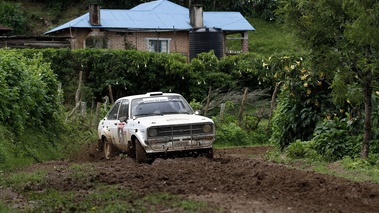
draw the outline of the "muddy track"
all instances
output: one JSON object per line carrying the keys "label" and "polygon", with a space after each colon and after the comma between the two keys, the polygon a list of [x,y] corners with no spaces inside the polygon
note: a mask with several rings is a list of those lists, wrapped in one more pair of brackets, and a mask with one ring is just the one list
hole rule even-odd
{"label": "muddy track", "polygon": [[[205,201],[213,205],[221,206],[228,212],[379,212],[379,185],[367,183],[358,183],[339,178],[307,171],[302,171],[285,167],[277,164],[266,162],[260,157],[266,152],[267,147],[228,149],[216,150],[214,159],[210,160],[204,157],[194,158],[166,159],[168,160],[158,159],[152,165],[138,164],[131,159],[118,157],[108,160],[101,159],[93,147],[88,147],[84,155],[80,158],[69,161],[58,161],[35,165],[27,169],[31,170],[42,167],[50,167],[54,166],[55,170],[51,171],[48,176],[49,180],[39,185],[30,186],[30,190],[41,190],[47,188],[55,188],[61,190],[89,190],[94,182],[100,182],[106,184],[118,184],[136,191],[142,195],[153,192],[167,192],[189,198]],[[88,180],[81,182],[75,182],[67,175],[69,166],[74,163],[84,163],[90,165],[93,169]]]}

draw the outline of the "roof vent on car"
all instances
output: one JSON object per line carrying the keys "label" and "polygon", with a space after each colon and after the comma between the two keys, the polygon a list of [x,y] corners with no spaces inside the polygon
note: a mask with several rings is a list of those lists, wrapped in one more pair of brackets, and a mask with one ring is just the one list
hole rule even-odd
{"label": "roof vent on car", "polygon": [[159,91],[160,92],[151,92],[145,94],[149,96],[154,96],[163,95],[163,93]]}

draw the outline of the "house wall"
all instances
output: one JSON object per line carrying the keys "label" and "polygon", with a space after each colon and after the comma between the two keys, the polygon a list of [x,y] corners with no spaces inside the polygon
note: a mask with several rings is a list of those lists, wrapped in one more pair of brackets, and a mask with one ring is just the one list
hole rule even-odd
{"label": "house wall", "polygon": [[170,53],[179,53],[185,56],[189,56],[189,31],[169,32],[120,32],[102,31],[98,32],[87,29],[72,29],[68,30],[61,31],[55,35],[64,36],[68,36],[72,37],[71,42],[71,48],[74,49],[86,48],[85,42],[86,38],[94,34],[103,36],[107,42],[107,48],[114,49],[127,49],[134,48],[141,51],[148,51],[148,43],[147,38],[170,39]]}
{"label": "house wall", "polygon": [[[114,49],[136,49],[142,51],[148,51],[148,43],[147,38],[170,39],[170,53],[179,53],[189,58],[189,52],[190,48],[189,41],[189,31],[167,32],[122,32],[102,31],[86,29],[72,29],[62,31],[53,35],[60,36],[67,36],[72,37],[71,42],[71,48],[74,49],[86,48],[85,41],[87,37],[91,36],[102,36],[106,41],[107,48]],[[245,33],[241,42],[241,48],[242,52],[248,52],[248,44],[247,33]],[[224,31],[223,38],[224,36],[223,45],[224,51],[224,55],[227,54],[226,45],[227,41],[226,40],[227,35]]]}
{"label": "house wall", "polygon": [[64,36],[71,37],[71,49],[76,49],[85,48],[85,40],[88,35],[91,31],[88,29],[79,29],[74,28],[66,30],[59,31],[59,32],[54,34],[54,36]]}
{"label": "house wall", "polygon": [[127,33],[125,36],[125,41],[126,41],[138,50],[145,51],[149,50],[148,49],[148,42],[147,38],[166,39],[170,39],[170,53],[179,53],[184,55],[187,56],[189,55],[189,32],[162,32],[158,33],[154,32],[139,32]]}

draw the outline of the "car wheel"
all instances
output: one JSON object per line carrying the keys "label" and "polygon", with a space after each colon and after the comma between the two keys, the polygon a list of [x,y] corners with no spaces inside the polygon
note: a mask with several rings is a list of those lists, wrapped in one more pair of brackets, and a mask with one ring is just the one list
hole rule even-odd
{"label": "car wheel", "polygon": [[104,142],[104,152],[105,158],[109,160],[110,159],[116,155],[116,152],[114,147],[113,144],[111,144],[105,137]]}
{"label": "car wheel", "polygon": [[138,140],[136,140],[135,145],[135,158],[137,163],[147,163],[147,159],[145,150],[144,149]]}
{"label": "car wheel", "polygon": [[103,151],[104,149],[104,141],[101,139],[99,139],[97,145],[97,150],[99,153]]}
{"label": "car wheel", "polygon": [[213,148],[210,148],[206,154],[205,155],[207,158],[212,159],[214,158],[214,155]]}
{"label": "car wheel", "polygon": [[129,141],[128,144],[127,155],[132,158],[135,159],[135,155],[136,151],[135,150],[135,146],[133,146],[131,141]]}
{"label": "car wheel", "polygon": [[149,158],[147,161],[147,162],[150,166],[155,160],[154,158]]}

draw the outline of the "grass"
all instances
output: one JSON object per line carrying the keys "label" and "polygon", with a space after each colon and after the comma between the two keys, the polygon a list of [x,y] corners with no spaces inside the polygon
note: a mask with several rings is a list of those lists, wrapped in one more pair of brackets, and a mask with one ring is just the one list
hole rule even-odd
{"label": "grass", "polygon": [[29,173],[31,172],[15,172],[7,174],[3,172],[0,173],[0,186],[10,187],[15,190],[20,192],[24,190],[30,184],[38,184],[43,182],[45,177],[46,176],[48,171],[44,170],[36,170],[36,171]]}
{"label": "grass", "polygon": [[54,189],[50,189],[39,192],[28,192],[23,195],[35,205],[27,211],[34,212],[143,212],[160,212],[164,211],[175,212],[215,212],[207,203],[184,199],[178,196],[165,193],[152,193],[142,196],[134,192],[129,189],[119,185],[102,185],[98,184],[92,190],[66,191],[61,191]]}
{"label": "grass", "polygon": [[[266,21],[259,18],[246,18],[249,22],[255,29],[255,31],[250,31],[248,35],[249,37],[249,52],[256,53],[265,57],[269,57],[273,55],[291,52],[298,52],[303,50],[300,45],[294,34],[287,28],[283,24],[279,23],[271,22]],[[241,40],[227,40],[227,46],[229,50],[233,50],[238,51],[241,49]],[[238,34],[233,35],[229,35],[228,37],[242,37]]]}
{"label": "grass", "polygon": [[314,171],[318,173],[326,174],[347,179],[353,181],[360,182],[364,181],[379,184],[379,165],[374,165],[368,164],[365,160],[359,159],[344,158],[344,159],[334,162],[326,162],[321,160],[317,160],[309,158],[305,158],[295,159],[288,157],[285,152],[281,152],[276,149],[272,149],[269,153],[265,155],[265,160],[286,165],[293,168],[309,171]]}
{"label": "grass", "polygon": [[249,33],[249,51],[252,52],[257,53],[265,57],[269,57],[275,54],[279,54],[289,52],[294,52],[303,51],[293,33],[287,28],[283,24],[272,22],[268,22],[264,20],[257,18],[248,18],[248,21],[255,27],[255,31]]}
{"label": "grass", "polygon": [[85,182],[90,180],[91,176],[95,175],[96,172],[94,166],[90,164],[71,164],[69,168],[71,178],[78,181]]}

